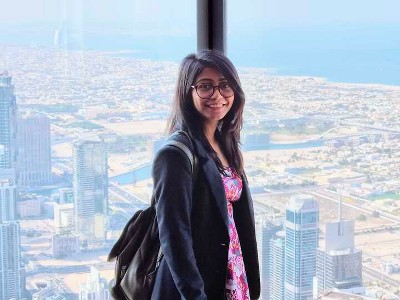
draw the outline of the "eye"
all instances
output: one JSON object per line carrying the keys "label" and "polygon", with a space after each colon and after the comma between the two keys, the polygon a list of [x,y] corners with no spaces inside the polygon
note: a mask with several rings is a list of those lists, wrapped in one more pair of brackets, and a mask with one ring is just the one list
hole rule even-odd
{"label": "eye", "polygon": [[231,89],[231,87],[229,83],[227,82],[223,83],[221,83],[219,87],[221,88],[219,89],[226,90]]}
{"label": "eye", "polygon": [[208,83],[202,83],[198,85],[197,88],[199,90],[203,91],[207,91],[211,89],[212,89],[212,85]]}

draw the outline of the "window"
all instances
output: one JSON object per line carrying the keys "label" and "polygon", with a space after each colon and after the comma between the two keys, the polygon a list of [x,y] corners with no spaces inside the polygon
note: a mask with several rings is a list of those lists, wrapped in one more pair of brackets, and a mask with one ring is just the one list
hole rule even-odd
{"label": "window", "polygon": [[[286,212],[289,199],[296,194],[308,194],[318,202],[320,212],[307,218],[306,223],[318,220],[320,233],[319,247],[324,251],[350,251],[347,256],[355,268],[362,263],[364,276],[359,272],[333,288],[352,287],[351,291],[361,293],[362,290],[382,293],[390,297],[399,292],[400,273],[391,268],[399,264],[398,255],[392,251],[400,242],[397,226],[399,219],[399,178],[400,128],[398,119],[400,88],[400,19],[394,11],[400,8],[396,1],[388,0],[379,3],[372,1],[282,1],[253,1],[250,6],[229,0],[227,14],[227,53],[240,68],[240,75],[247,98],[244,129],[242,137],[246,169],[254,171],[248,179],[254,186],[253,198],[274,207],[275,216],[293,220],[294,216]],[[325,224],[336,222],[332,244],[325,245]],[[354,223],[354,228],[337,222],[339,217]],[[316,261],[319,274],[327,274],[322,262]],[[334,272],[340,272],[341,262],[332,266]],[[319,292],[329,288],[319,284]],[[308,285],[303,292],[313,290]],[[362,252],[362,257],[351,254]],[[338,254],[327,254],[336,259]],[[342,199],[342,207],[337,203]],[[286,248],[287,256],[291,250]],[[388,283],[389,279],[397,282]]]}
{"label": "window", "polygon": [[[0,11],[0,164],[0,183],[3,175],[14,182],[6,187],[0,184],[1,193],[18,186],[18,194],[14,199],[17,210],[9,213],[8,221],[20,224],[20,228],[0,223],[0,229],[8,232],[7,247],[0,248],[10,259],[4,265],[15,287],[8,282],[0,283],[0,299],[20,299],[31,293],[46,290],[48,296],[74,296],[85,294],[100,297],[92,293],[107,293],[109,280],[113,277],[113,264],[105,264],[106,257],[119,232],[136,209],[144,206],[149,195],[149,169],[153,141],[163,135],[177,74],[178,62],[188,53],[196,51],[196,4],[190,1],[178,0],[173,3],[157,0],[143,1],[41,0],[30,2],[17,0],[4,3]],[[4,173],[3,162],[19,170],[20,177]],[[20,275],[26,273],[26,287]],[[20,272],[20,264],[27,272]],[[129,177],[137,180],[123,180]],[[35,139],[30,139],[35,131]]]}

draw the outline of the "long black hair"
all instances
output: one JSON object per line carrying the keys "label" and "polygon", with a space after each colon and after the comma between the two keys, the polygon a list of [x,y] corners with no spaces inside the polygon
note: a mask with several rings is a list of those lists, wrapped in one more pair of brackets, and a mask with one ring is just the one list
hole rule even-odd
{"label": "long black hair", "polygon": [[242,127],[243,120],[242,118],[245,98],[236,69],[232,63],[223,53],[216,50],[201,50],[196,54],[190,54],[184,58],[180,65],[178,79],[174,99],[172,112],[168,124],[167,131],[171,133],[177,130],[184,130],[193,136],[197,136],[212,153],[221,172],[223,172],[223,167],[221,161],[219,160],[205,136],[203,126],[203,121],[201,116],[194,106],[191,87],[195,82],[200,73],[207,67],[213,68],[218,71],[228,80],[234,91],[234,101],[232,106],[228,113],[220,122],[216,134],[216,138],[219,142],[230,166],[234,168],[239,174],[243,174],[243,160],[241,152],[239,148],[240,142],[240,131]]}

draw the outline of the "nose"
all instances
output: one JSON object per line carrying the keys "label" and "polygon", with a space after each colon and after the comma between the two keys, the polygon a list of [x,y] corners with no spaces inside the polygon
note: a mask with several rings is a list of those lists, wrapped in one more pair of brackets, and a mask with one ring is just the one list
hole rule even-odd
{"label": "nose", "polygon": [[217,99],[221,97],[223,98],[223,97],[219,89],[219,86],[214,86],[213,89],[213,93],[210,98],[211,99]]}

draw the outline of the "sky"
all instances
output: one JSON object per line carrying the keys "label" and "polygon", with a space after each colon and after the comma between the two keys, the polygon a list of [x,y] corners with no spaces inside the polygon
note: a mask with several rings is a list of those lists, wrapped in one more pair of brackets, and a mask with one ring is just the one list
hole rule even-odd
{"label": "sky", "polygon": [[[284,27],[290,26],[342,23],[392,23],[400,24],[400,1],[396,0],[284,0],[249,0],[245,2],[241,0],[224,0],[227,5],[230,18],[234,19],[233,23],[238,23],[238,26],[247,27],[252,19],[257,23],[269,24],[273,26]],[[158,22],[156,21],[185,22],[195,17],[196,0],[105,0],[0,0],[0,23],[7,24],[13,23],[42,21],[47,22],[57,21],[62,13],[63,1],[68,2],[72,11],[79,12],[88,20],[94,21],[127,22],[133,18],[136,20]]]}

